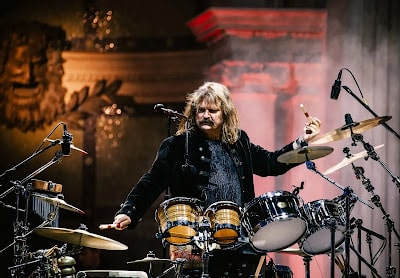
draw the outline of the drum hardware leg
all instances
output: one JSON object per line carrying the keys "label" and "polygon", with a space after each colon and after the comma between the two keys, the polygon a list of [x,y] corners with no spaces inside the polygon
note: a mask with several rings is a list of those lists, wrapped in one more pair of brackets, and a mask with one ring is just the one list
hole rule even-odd
{"label": "drum hardware leg", "polygon": [[314,162],[310,161],[306,161],[307,168],[312,171],[318,174],[325,179],[343,191],[343,195],[345,199],[345,218],[346,222],[345,241],[345,255],[346,253],[345,264],[344,277],[349,277],[350,269],[350,258],[349,254],[350,250],[350,243],[351,235],[352,231],[350,227],[350,202],[353,202],[355,199],[359,201],[372,209],[373,207],[367,202],[356,195],[350,187],[344,187],[340,185],[336,182],[325,175],[316,169]]}
{"label": "drum hardware leg", "polygon": [[210,237],[211,225],[209,220],[207,217],[203,217],[203,218],[199,225],[199,230],[202,234],[203,232],[203,237],[201,238],[204,243],[204,251],[202,255],[202,259],[203,269],[201,277],[203,278],[207,278],[209,277],[208,266],[209,262],[209,258],[211,255],[209,245],[210,241]]}
{"label": "drum hardware leg", "polygon": [[[392,233],[393,231],[397,238],[400,242],[400,236],[396,229],[395,229],[393,220],[391,220],[390,216],[385,210],[380,200],[380,196],[374,193],[374,187],[371,183],[369,179],[364,175],[365,170],[361,167],[356,167],[352,165],[353,170],[357,178],[361,179],[362,183],[367,191],[371,194],[371,200],[374,205],[380,209],[386,222],[388,233],[388,265],[386,268],[386,277],[395,277],[396,268],[391,265],[392,261],[391,262],[392,246]],[[399,262],[399,270],[400,268],[400,260]]]}
{"label": "drum hardware leg", "polygon": [[303,259],[305,267],[305,278],[310,278],[310,263],[312,259],[312,256],[311,256],[305,255],[307,256],[303,256]]}
{"label": "drum hardware leg", "polygon": [[332,278],[336,277],[335,276],[335,238],[335,234],[337,226],[336,220],[333,218],[332,217],[329,221],[330,230],[331,234],[331,261],[330,265],[331,265],[330,273]]}

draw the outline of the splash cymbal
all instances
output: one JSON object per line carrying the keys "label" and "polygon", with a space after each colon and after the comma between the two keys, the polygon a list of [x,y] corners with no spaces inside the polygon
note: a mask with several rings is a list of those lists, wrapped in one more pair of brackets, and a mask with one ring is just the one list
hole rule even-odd
{"label": "splash cymbal", "polygon": [[67,203],[62,199],[57,197],[49,197],[44,195],[38,194],[33,193],[32,196],[36,197],[57,207],[71,211],[83,214],[85,214],[85,212]]}
{"label": "splash cymbal", "polygon": [[92,248],[108,250],[126,250],[129,248],[127,246],[119,242],[109,238],[91,233],[85,230],[79,229],[72,230],[64,228],[44,227],[39,228],[35,228],[34,232],[39,235],[47,238],[60,241],[65,243]]}
{"label": "splash cymbal", "polygon": [[323,144],[351,137],[352,133],[358,134],[370,129],[387,121],[393,117],[390,116],[383,116],[369,119],[359,122],[354,122],[350,124],[347,124],[341,127],[319,136],[317,136],[313,139],[312,139],[310,143],[315,144]]}
{"label": "splash cymbal", "polygon": [[[352,155],[349,157],[345,157],[342,161],[335,165],[331,167],[322,173],[325,175],[332,173],[348,165],[361,158],[366,157],[368,156],[367,151],[363,151],[353,155]],[[382,144],[377,146],[373,148],[375,149],[378,149],[384,146],[384,144]]]}
{"label": "splash cymbal", "polygon": [[282,163],[300,163],[311,160],[317,159],[325,156],[333,152],[334,149],[332,147],[324,146],[307,146],[299,149],[294,150],[284,153],[283,154],[279,156],[277,160]]}

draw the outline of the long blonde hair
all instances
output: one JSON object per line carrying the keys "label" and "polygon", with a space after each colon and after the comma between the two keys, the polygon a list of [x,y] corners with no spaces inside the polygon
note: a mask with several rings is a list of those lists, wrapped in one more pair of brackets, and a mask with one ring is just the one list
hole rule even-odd
{"label": "long blonde hair", "polygon": [[[186,96],[186,105],[184,110],[184,114],[187,118],[188,122],[188,126],[189,134],[199,129],[198,128],[195,121],[195,118],[199,105],[204,101],[210,104],[215,104],[221,109],[223,117],[222,137],[221,138],[222,142],[231,144],[237,141],[239,137],[239,122],[236,108],[232,100],[231,95],[228,89],[225,85],[215,82],[206,82],[191,93]],[[185,133],[185,118],[179,124],[176,134],[179,135]]]}

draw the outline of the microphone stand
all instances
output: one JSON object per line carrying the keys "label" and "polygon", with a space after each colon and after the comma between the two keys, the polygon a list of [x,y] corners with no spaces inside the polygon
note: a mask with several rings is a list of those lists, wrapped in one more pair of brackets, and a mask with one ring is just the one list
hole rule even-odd
{"label": "microphone stand", "polygon": [[[354,98],[365,108],[373,115],[376,117],[379,117],[367,104],[360,99],[346,86],[342,86],[345,90],[348,93]],[[400,139],[400,135],[395,131],[386,123],[385,122],[381,124],[398,138],[396,139]]]}
{"label": "microphone stand", "polygon": [[[306,161],[306,165],[308,169],[316,173],[337,187],[342,190],[345,201],[345,215],[346,221],[345,244],[345,262],[344,277],[349,277],[350,273],[350,241],[352,230],[350,224],[350,197],[359,201],[369,207],[373,209],[374,208],[364,200],[357,196],[350,187],[344,187],[340,185],[336,182],[325,175],[316,169],[315,163],[307,159]],[[335,248],[331,248],[331,258],[335,256]],[[331,265],[331,272],[332,278],[334,278],[334,269]],[[334,239],[333,235],[331,239]],[[334,231],[334,229],[331,230]]]}

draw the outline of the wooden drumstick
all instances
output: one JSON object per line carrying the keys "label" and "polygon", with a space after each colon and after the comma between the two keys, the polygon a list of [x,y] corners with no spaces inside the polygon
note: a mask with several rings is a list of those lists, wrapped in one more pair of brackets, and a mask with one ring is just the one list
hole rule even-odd
{"label": "wooden drumstick", "polygon": [[100,224],[99,227],[100,230],[112,229],[119,228],[120,226],[120,224]]}
{"label": "wooden drumstick", "polygon": [[300,104],[300,108],[301,108],[309,123],[313,122],[312,121],[312,120],[305,108],[303,104]]}
{"label": "wooden drumstick", "polygon": [[[309,123],[310,125],[312,122],[312,120],[305,108],[303,104],[300,104],[300,108],[301,108]],[[312,132],[309,130],[307,130],[306,133],[309,134]]]}

